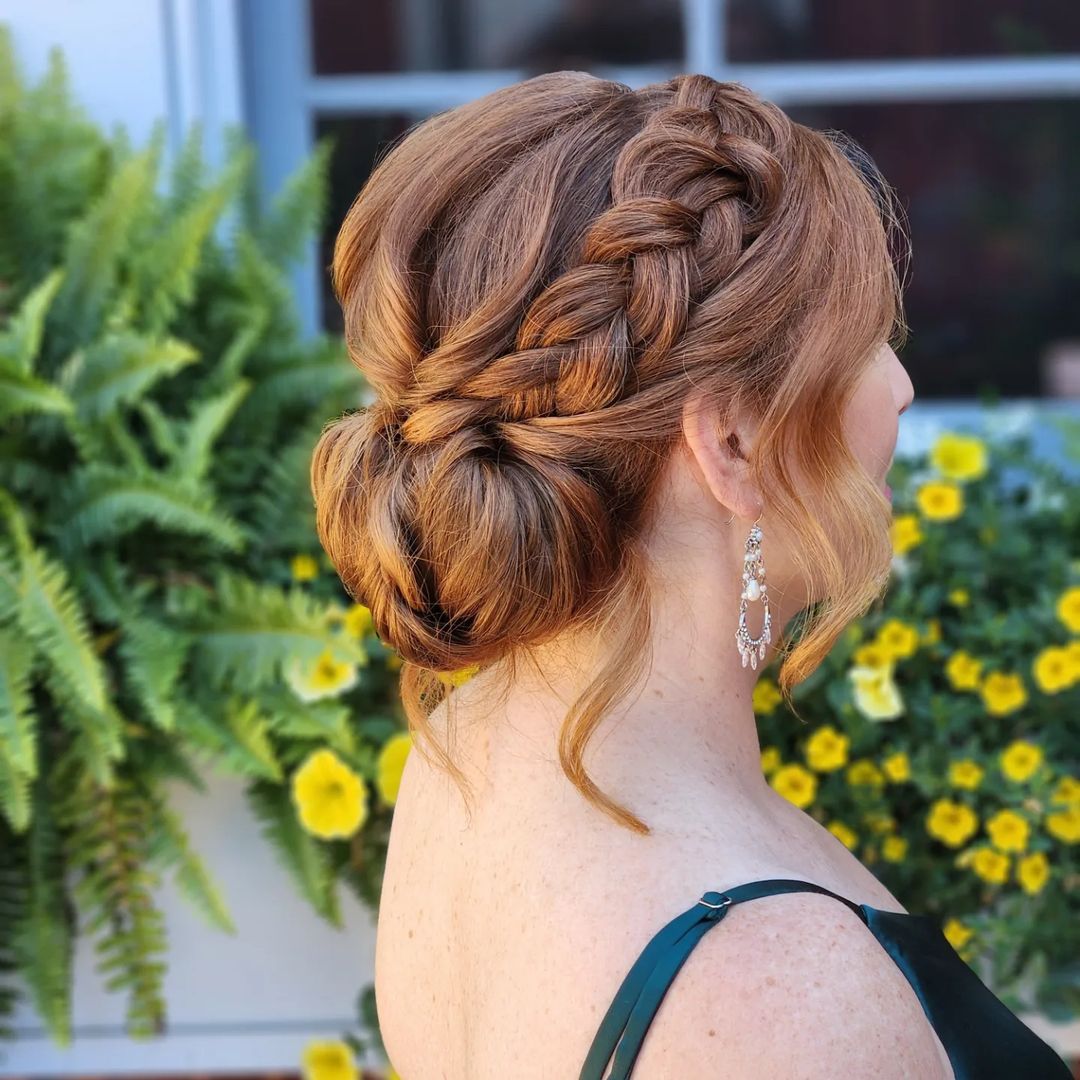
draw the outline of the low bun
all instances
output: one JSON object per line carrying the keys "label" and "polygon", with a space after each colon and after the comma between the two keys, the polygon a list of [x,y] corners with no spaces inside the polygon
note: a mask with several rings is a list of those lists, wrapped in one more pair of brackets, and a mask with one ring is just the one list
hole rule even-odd
{"label": "low bun", "polygon": [[371,608],[374,630],[406,660],[425,669],[448,672],[501,659],[510,644],[540,643],[575,621],[591,595],[609,585],[618,568],[618,537],[601,489],[571,465],[513,445],[512,437],[469,426],[448,430],[459,409],[449,408],[446,424],[431,420],[440,437],[412,445],[373,408],[339,419],[325,430],[312,457],[312,476],[319,536],[351,597]]}

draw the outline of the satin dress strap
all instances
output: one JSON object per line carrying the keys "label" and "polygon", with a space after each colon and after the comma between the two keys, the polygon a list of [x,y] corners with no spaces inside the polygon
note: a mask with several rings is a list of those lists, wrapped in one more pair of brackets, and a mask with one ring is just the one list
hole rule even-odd
{"label": "satin dress strap", "polygon": [[722,892],[706,891],[693,907],[672,919],[648,943],[624,979],[600,1025],[578,1080],[601,1080],[612,1053],[616,1055],[609,1080],[626,1080],[630,1075],[653,1017],[675,976],[701,937],[722,919],[732,904],[763,896],[791,892],[818,892],[834,898],[849,906],[866,923],[867,917],[859,905],[819,885],[796,879],[764,879],[738,885]]}

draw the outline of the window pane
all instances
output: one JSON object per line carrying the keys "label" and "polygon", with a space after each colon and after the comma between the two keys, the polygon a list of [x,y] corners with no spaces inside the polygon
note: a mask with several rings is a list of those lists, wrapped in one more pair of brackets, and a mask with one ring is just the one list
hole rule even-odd
{"label": "window pane", "polygon": [[792,107],[784,110],[807,126],[847,130],[871,154],[905,205],[913,250],[905,301],[911,337],[900,353],[920,397],[969,396],[990,388],[1010,397],[1042,394],[1040,364],[1050,344],[1080,334],[1080,199],[1080,99]]}
{"label": "window pane", "polygon": [[413,117],[406,114],[355,117],[351,116],[316,117],[315,136],[317,140],[327,136],[335,137],[335,145],[330,167],[328,205],[319,251],[321,306],[321,325],[326,331],[341,334],[344,328],[341,309],[333,292],[331,274],[334,240],[352,202],[370,174],[379,155],[421,117]]}
{"label": "window pane", "polygon": [[728,60],[738,62],[841,59],[934,58],[1066,53],[1080,50],[1080,4],[1061,0],[910,0],[900,5],[891,0],[728,0],[726,26]]}
{"label": "window pane", "polygon": [[512,4],[496,0],[309,0],[312,37],[312,70],[318,74],[517,68],[532,72],[567,69],[588,70],[596,66],[664,62],[677,64],[683,54],[681,6],[678,0],[523,0]]}

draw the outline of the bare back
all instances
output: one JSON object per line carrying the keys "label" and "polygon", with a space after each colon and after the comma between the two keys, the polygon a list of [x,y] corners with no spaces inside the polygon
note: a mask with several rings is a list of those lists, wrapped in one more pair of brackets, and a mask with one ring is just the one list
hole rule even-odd
{"label": "bare back", "polygon": [[[684,835],[642,837],[620,828],[584,801],[567,781],[492,785],[477,804],[471,822],[453,782],[414,752],[408,759],[396,807],[378,919],[376,984],[381,1030],[392,1061],[404,1080],[479,1080],[576,1077],[612,995],[645,942],[662,924],[694,903],[703,891],[762,877],[795,877],[821,884],[853,900],[896,912],[904,908],[838,840],[796,807],[778,803],[779,818],[767,826],[750,818],[740,827],[737,816],[719,830],[711,814],[687,823]],[[740,995],[764,977],[760,959],[742,943],[761,935],[780,940],[800,912],[859,921],[829,897],[800,895],[765,898],[742,906],[709,947],[723,952],[722,971],[731,973],[728,987],[712,987],[715,995]],[[915,1023],[922,1023],[918,1003],[900,972],[883,953],[881,978],[886,992],[903,1001]],[[665,1075],[649,1069],[648,1042],[635,1076]],[[950,1076],[945,1049],[928,1024],[946,1074]],[[723,1031],[718,1022],[717,1062],[724,1059]]]}

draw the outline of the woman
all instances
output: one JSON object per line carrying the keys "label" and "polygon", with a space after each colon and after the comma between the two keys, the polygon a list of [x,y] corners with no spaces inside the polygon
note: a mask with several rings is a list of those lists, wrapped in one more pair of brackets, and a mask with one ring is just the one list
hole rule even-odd
{"label": "woman", "polygon": [[[912,915],[837,838],[771,788],[763,776],[751,694],[761,668],[781,650],[780,685],[785,697],[818,666],[838,637],[885,589],[892,557],[887,473],[913,385],[892,347],[906,332],[890,240],[898,236],[896,202],[871,161],[844,135],[807,129],[742,85],[692,74],[640,89],[565,70],[525,81],[426,120],[383,156],[339,230],[332,269],[351,356],[376,392],[373,404],[328,426],[311,462],[320,538],[351,595],[371,608],[377,633],[405,659],[401,688],[414,739],[396,806],[378,922],[375,981],[381,1028],[391,1060],[405,1079],[600,1078],[621,1036],[612,1077],[859,1077],[1068,1076],[1063,1063],[982,986],[927,916]],[[468,682],[435,677],[470,670]]]}

